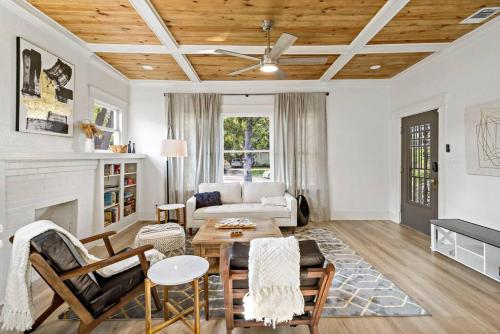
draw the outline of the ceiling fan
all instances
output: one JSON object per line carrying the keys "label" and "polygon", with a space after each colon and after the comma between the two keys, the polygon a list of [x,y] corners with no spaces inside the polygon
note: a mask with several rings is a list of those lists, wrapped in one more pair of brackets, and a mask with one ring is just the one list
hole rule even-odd
{"label": "ceiling fan", "polygon": [[257,64],[239,69],[228,74],[228,75],[233,76],[259,68],[261,72],[271,73],[275,73],[278,79],[283,79],[286,77],[286,73],[281,70],[279,66],[282,65],[321,65],[326,64],[328,57],[308,57],[286,58],[280,59],[281,55],[297,40],[296,36],[287,33],[283,33],[276,42],[274,46],[271,49],[270,42],[270,33],[273,23],[271,20],[264,20],[262,24],[262,29],[267,35],[267,46],[264,53],[261,57],[257,57],[221,49],[214,50],[215,53],[247,59],[257,61]]}

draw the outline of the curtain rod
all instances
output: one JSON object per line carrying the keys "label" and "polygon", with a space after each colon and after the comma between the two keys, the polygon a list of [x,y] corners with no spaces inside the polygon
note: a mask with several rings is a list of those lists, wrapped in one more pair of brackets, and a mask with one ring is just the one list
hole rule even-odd
{"label": "curtain rod", "polygon": [[[226,94],[222,94],[220,95],[229,96],[245,96],[247,97],[251,95],[259,96],[270,95],[274,95],[279,93],[228,93]],[[327,92],[320,92],[318,93],[324,93],[327,97],[331,93]],[[164,93],[164,97],[166,94],[168,93]]]}

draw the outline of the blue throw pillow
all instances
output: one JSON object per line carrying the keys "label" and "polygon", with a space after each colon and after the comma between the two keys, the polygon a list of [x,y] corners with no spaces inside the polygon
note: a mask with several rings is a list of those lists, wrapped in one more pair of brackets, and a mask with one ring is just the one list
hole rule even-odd
{"label": "blue throw pillow", "polygon": [[196,199],[196,209],[206,207],[222,205],[222,204],[219,191],[216,191],[212,192],[208,192],[198,193],[194,195]]}

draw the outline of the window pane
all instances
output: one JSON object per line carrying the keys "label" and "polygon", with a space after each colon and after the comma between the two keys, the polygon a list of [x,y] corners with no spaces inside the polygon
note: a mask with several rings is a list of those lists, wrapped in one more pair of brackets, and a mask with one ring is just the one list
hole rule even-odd
{"label": "window pane", "polygon": [[269,152],[254,152],[252,153],[224,153],[224,182],[246,181],[249,182],[261,182],[270,181],[272,177],[270,169],[270,157]]}
{"label": "window pane", "polygon": [[115,111],[111,109],[96,104],[94,105],[93,116],[93,120],[92,118],[93,123],[99,126],[115,129]]}
{"label": "window pane", "polygon": [[119,143],[119,133],[115,132],[103,131],[101,137],[95,137],[94,139],[95,149],[98,150],[108,150],[110,145],[114,145]]}
{"label": "window pane", "polygon": [[224,150],[269,150],[269,117],[229,117],[224,119]]}

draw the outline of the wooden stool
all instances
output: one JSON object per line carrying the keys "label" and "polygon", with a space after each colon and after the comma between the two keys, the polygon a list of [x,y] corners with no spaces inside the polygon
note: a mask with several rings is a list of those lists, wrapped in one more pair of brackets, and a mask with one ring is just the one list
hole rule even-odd
{"label": "wooden stool", "polygon": [[[145,310],[146,334],[153,334],[163,329],[180,320],[195,334],[200,334],[200,306],[204,307],[206,321],[209,321],[208,276],[208,271],[209,265],[208,261],[200,257],[191,255],[183,255],[165,259],[156,263],[149,269],[147,277],[145,280]],[[168,286],[181,285],[192,281],[194,297],[194,305],[186,310],[182,311],[177,310],[168,300]],[[153,327],[151,315],[151,288],[157,285],[164,285],[164,322]],[[199,279],[204,276],[204,301],[200,303],[199,296]],[[193,324],[185,317],[191,313],[194,313],[194,317]],[[173,317],[169,319],[169,311],[174,313]]]}
{"label": "wooden stool", "polygon": [[[167,223],[171,222],[176,223],[184,227],[185,230],[185,209],[184,211],[185,205],[183,204],[165,204],[157,207],[157,221],[159,225],[162,221],[162,219],[166,224]],[[170,219],[169,215],[169,211],[175,211],[176,215],[176,219]],[[163,215],[163,220],[162,218],[162,213]]]}

